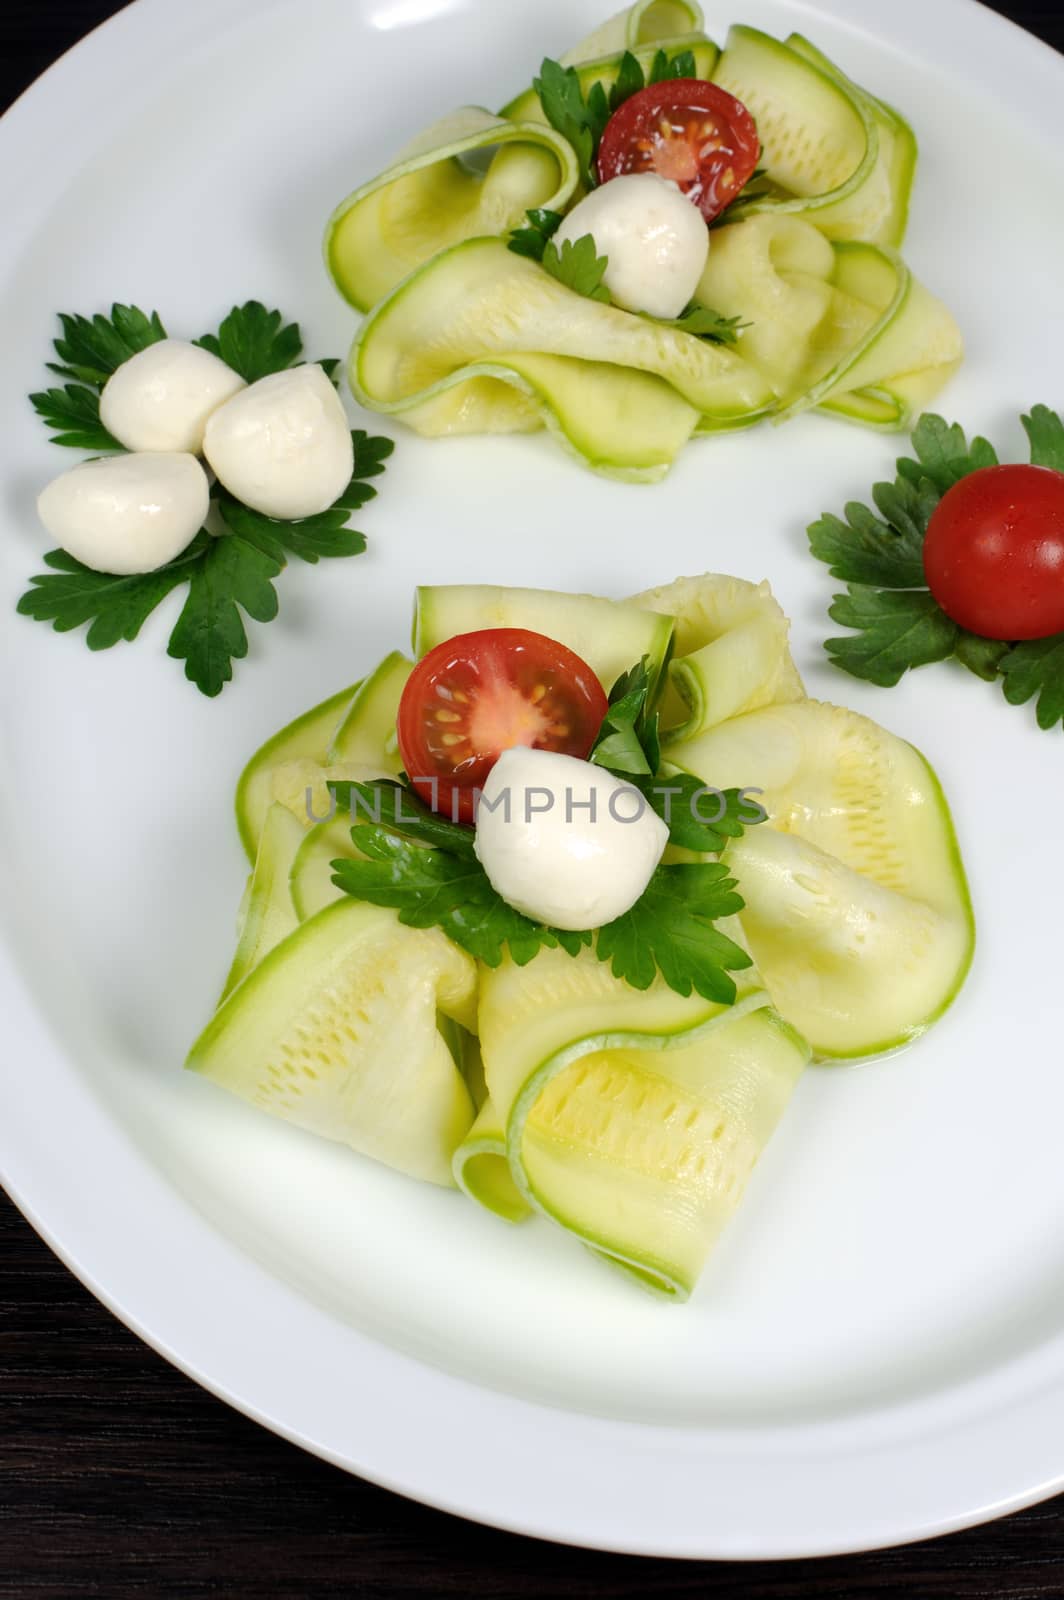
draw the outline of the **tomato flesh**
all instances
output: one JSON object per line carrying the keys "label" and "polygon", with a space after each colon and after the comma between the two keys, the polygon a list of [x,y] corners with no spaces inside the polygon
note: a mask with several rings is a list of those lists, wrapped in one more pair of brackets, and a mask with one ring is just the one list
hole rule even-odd
{"label": "tomato flesh", "polygon": [[650,85],[626,100],[610,118],[600,142],[597,162],[600,182],[631,173],[652,172],[672,181],[698,206],[708,223],[716,219],[737,197],[757,168],[761,149],[755,121],[746,107],[726,91],[701,79],[676,79]]}
{"label": "tomato flesh", "polygon": [[489,629],[457,636],[436,647],[417,664],[400,701],[397,728],[399,749],[405,769],[419,795],[430,807],[455,821],[474,821],[476,791],[482,788],[496,760],[506,750],[521,745],[585,758],[592,748],[608,709],[607,696],[591,668],[569,648],[543,635],[520,629]]}
{"label": "tomato flesh", "polygon": [[930,519],[924,547],[925,574],[933,596],[952,619],[971,632],[996,640],[1017,641],[1046,637],[1064,631],[1064,473],[1033,465],[1005,465],[983,468],[959,481],[946,493]]}

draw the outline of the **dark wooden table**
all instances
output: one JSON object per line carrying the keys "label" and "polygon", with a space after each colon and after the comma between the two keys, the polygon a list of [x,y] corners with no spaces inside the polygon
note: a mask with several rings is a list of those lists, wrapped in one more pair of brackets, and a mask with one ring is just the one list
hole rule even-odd
{"label": "dark wooden table", "polygon": [[[1064,1498],[983,1529],[922,1545],[863,1557],[746,1566],[656,1562],[570,1550],[479,1528],[396,1497],[308,1457],[205,1394],[127,1332],[72,1278],[0,1193],[0,1600],[58,1597],[285,1596],[560,1596],[703,1595],[784,1600],[818,1594],[853,1600],[899,1591],[946,1600],[1053,1600],[1064,1595]],[[8,0],[0,63],[0,89],[4,105],[76,39],[119,7],[105,0]],[[1064,50],[1064,11],[1059,0],[1017,0],[994,7]]]}

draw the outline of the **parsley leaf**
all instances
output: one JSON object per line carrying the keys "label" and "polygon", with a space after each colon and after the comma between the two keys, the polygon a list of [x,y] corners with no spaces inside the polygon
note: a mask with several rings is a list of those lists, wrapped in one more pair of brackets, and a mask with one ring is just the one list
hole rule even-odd
{"label": "parsley leaf", "polygon": [[112,307],[110,319],[99,313],[91,318],[61,313],[59,319],[63,332],[53,343],[61,362],[48,364],[49,370],[61,376],[102,388],[117,368],[136,353],[168,336],[156,311],[149,316],[138,308],[115,303]]}
{"label": "parsley leaf", "polygon": [[207,697],[215,697],[232,677],[232,660],[247,657],[248,641],[240,609],[255,621],[270,622],[278,612],[278,599],[272,582],[282,570],[281,563],[241,537],[230,535],[211,539],[200,560],[192,569],[189,592],[168,644],[168,656],[185,661],[185,674]]}
{"label": "parsley leaf", "polygon": [[409,783],[390,779],[379,779],[366,782],[352,780],[330,781],[328,787],[336,795],[338,804],[351,813],[356,827],[371,825],[381,827],[388,832],[420,844],[441,848],[464,858],[474,858],[474,833],[471,828],[451,821],[427,806]]}
{"label": "parsley leaf", "polygon": [[595,188],[599,182],[595,161],[602,135],[611,116],[629,99],[648,85],[672,79],[698,77],[697,64],[692,50],[684,50],[671,57],[660,48],[653,59],[649,74],[645,74],[641,63],[631,51],[624,51],[615,81],[607,92],[601,81],[593,82],[585,97],[578,70],[548,58],[544,59],[534,87],[548,122],[569,141],[577,155],[585,188]]}
{"label": "parsley leaf", "polygon": [[219,488],[216,503],[228,533],[210,541],[191,573],[190,593],[170,641],[169,655],[186,661],[185,673],[207,696],[215,697],[232,677],[232,660],[245,658],[249,645],[240,610],[256,621],[267,622],[277,615],[278,603],[273,581],[285,567],[288,552],[313,565],[320,559],[357,555],[367,547],[364,535],[347,527],[348,515],[377,494],[363,479],[380,475],[394,447],[389,439],[369,436],[360,430],[354,433],[355,471],[345,491],[326,512],[296,521],[280,521],[250,509]]}
{"label": "parsley leaf", "polygon": [[747,953],[714,926],[715,921],[740,911],[744,904],[725,865],[714,863],[658,867],[641,899],[625,915],[599,930],[596,945],[599,958],[610,962],[614,975],[641,991],[650,987],[659,971],[672,990],[687,997],[693,990],[708,1000],[730,1005],[736,998],[736,985],[728,973],[748,968],[753,964]]}
{"label": "parsley leaf", "polygon": [[396,909],[403,924],[420,928],[437,927],[475,958],[496,969],[507,949],[517,966],[526,965],[543,947],[559,947],[572,956],[592,944],[599,959],[610,963],[615,976],[642,990],[650,987],[659,971],[669,987],[686,997],[693,992],[727,1005],[735,999],[735,983],[727,974],[750,967],[750,956],[713,925],[716,920],[741,910],[743,903],[725,866],[718,863],[659,867],[643,896],[628,913],[595,933],[552,929],[523,916],[497,894],[475,855],[432,847],[394,833],[391,827],[363,821],[351,831],[364,860],[338,859],[332,862],[334,884],[355,899]]}
{"label": "parsley leaf", "polygon": [[662,324],[719,344],[733,346],[737,344],[739,332],[751,325],[743,322],[739,316],[727,317],[712,309],[699,304],[693,304],[677,319],[652,319]]}
{"label": "parsley leaf", "polygon": [[218,511],[230,532],[239,536],[283,566],[288,552],[310,564],[315,564],[322,558],[349,557],[363,552],[367,546],[364,535],[347,527],[348,509],[337,503],[325,512],[298,520],[274,519],[244,505],[223,490],[217,496]]}
{"label": "parsley leaf", "polygon": [[1031,414],[1022,418],[1022,423],[1030,441],[1032,464],[1064,472],[1064,422],[1059,415],[1043,405],[1033,407]]}
{"label": "parsley leaf", "polygon": [[826,640],[826,649],[834,661],[853,676],[886,688],[897,684],[908,668],[946,659],[954,653],[958,632],[957,624],[948,618],[927,590],[879,590],[851,584],[847,595],[836,596],[828,613],[836,623],[861,631],[854,636]]}
{"label": "parsley leaf", "polygon": [[178,584],[188,580],[188,565],[201,557],[208,535],[201,533],[182,557],[155,572],[142,575],[116,576],[89,569],[64,550],[51,551],[42,558],[54,573],[31,577],[31,588],[18,600],[17,612],[35,620],[51,622],[55,632],[67,632],[87,622],[89,626],[85,641],[90,651],[108,649],[121,641],[134,641],[147,617]]}
{"label": "parsley leaf", "polygon": [[654,811],[669,827],[671,844],[699,853],[716,854],[724,849],[728,840],[741,837],[747,827],[767,819],[763,809],[748,797],[750,792],[733,789],[717,792],[690,774],[678,773],[668,777],[660,776],[650,779],[635,777],[630,780],[643,794]]}
{"label": "parsley leaf", "polygon": [[356,452],[353,478],[335,503],[323,513],[296,520],[275,519],[246,506],[219,486],[216,497],[219,512],[229,531],[240,536],[283,565],[287,551],[310,564],[316,564],[320,558],[336,558],[357,555],[366,549],[365,536],[347,526],[350,514],[376,496],[377,490],[363,480],[384,471],[383,463],[394,448],[392,441],[381,438],[372,439],[362,430],[351,434]]}
{"label": "parsley leaf", "polygon": [[596,84],[585,101],[579,75],[575,68],[564,66],[548,57],[542,63],[540,74],[533,83],[547,121],[572,144],[580,163],[583,181],[589,189],[597,185],[594,160],[598,145],[610,114],[609,102],[601,84]]}
{"label": "parsley leaf", "polygon": [[[382,475],[385,471],[387,462],[394,452],[394,441],[385,436],[370,435],[363,429],[352,430],[354,449],[354,476],[343,497],[346,503],[351,503],[348,498],[353,491],[355,480],[363,480]],[[362,492],[363,498],[357,501],[358,506],[375,497],[377,490],[367,487]]]}
{"label": "parsley leaf", "polygon": [[957,659],[971,672],[985,681],[993,682],[1000,672],[1002,662],[1011,647],[1005,642],[979,637],[959,627],[955,653]]}
{"label": "parsley leaf", "polygon": [[100,420],[99,391],[80,384],[68,384],[61,388],[53,388],[29,395],[31,403],[48,428],[55,430],[51,442],[68,447],[89,450],[98,453],[124,449],[104,427]]}
{"label": "parsley leaf", "polygon": [[813,555],[827,564],[832,575],[848,583],[889,586],[904,589],[926,586],[922,551],[927,522],[940,497],[933,490],[929,494],[904,479],[896,485],[876,485],[872,495],[889,520],[876,517],[869,508],[853,501],[845,507],[845,521],[827,513],[807,530]]}
{"label": "parsley leaf", "polygon": [[91,318],[65,313],[59,315],[62,332],[53,342],[59,361],[46,363],[49,371],[71,382],[29,395],[32,406],[52,432],[52,443],[99,453],[123,449],[100,422],[99,394],[117,367],[144,348],[168,336],[156,312],[148,316],[138,308],[114,304],[109,318],[99,313]]}
{"label": "parsley leaf", "polygon": [[647,656],[619,678],[610,693],[608,710],[588,759],[633,784],[670,828],[670,843],[701,853],[719,853],[729,838],[741,837],[745,827],[765,819],[759,806],[741,790],[716,791],[691,774],[679,773],[666,778],[659,775],[661,756],[658,713],[650,711],[650,680]]}
{"label": "parsley leaf", "polygon": [[919,420],[911,437],[917,460],[901,458],[898,463],[899,476],[918,486],[926,479],[942,496],[958,481],[976,470],[997,464],[998,458],[992,446],[984,438],[976,437],[969,448],[963,429],[957,424],[949,425],[939,415],[925,414]]}
{"label": "parsley leaf", "polygon": [[1023,642],[1012,647],[1002,658],[999,669],[1002,675],[1005,698],[1012,705],[1024,704],[1037,694],[1036,716],[1039,727],[1047,732],[1064,719],[1064,633],[1047,638]]}
{"label": "parsley leaf", "polygon": [[587,234],[574,241],[563,240],[560,251],[552,240],[546,244],[542,260],[543,268],[560,282],[578,294],[599,302],[610,303],[610,294],[602,280],[608,265],[608,257],[599,257],[593,236]]}
{"label": "parsley leaf", "polygon": [[611,115],[633,95],[642,91],[646,85],[646,78],[641,64],[636,56],[627,49],[622,57],[617,77],[609,92],[609,107]]}
{"label": "parsley leaf", "polygon": [[437,927],[472,956],[493,968],[500,966],[506,947],[517,966],[524,966],[545,946],[560,946],[572,955],[591,942],[590,934],[565,933],[539,925],[517,911],[496,893],[476,857],[429,849],[374,824],[361,824],[351,832],[355,842],[367,861],[333,860],[333,883],[356,899],[397,909],[404,925],[420,928]]}
{"label": "parsley leaf", "polygon": [[264,377],[289,368],[298,363],[303,353],[303,342],[298,324],[284,324],[280,311],[269,311],[258,301],[252,300],[239,307],[234,307],[222,322],[216,334],[208,334],[193,342],[219,357],[250,384]]}
{"label": "parsley leaf", "polygon": [[526,212],[527,224],[511,231],[508,248],[515,253],[541,263],[548,243],[561,225],[563,218],[561,214],[545,208],[536,208]]}
{"label": "parsley leaf", "polygon": [[660,764],[660,746],[657,714],[650,715],[649,705],[651,688],[648,657],[644,657],[616,681],[609,694],[608,709],[588,759],[619,775],[654,776]]}
{"label": "parsley leaf", "polygon": [[670,58],[664,49],[659,49],[655,54],[648,79],[648,84],[655,84],[663,81],[698,77],[697,66],[693,52],[689,50],[682,51]]}

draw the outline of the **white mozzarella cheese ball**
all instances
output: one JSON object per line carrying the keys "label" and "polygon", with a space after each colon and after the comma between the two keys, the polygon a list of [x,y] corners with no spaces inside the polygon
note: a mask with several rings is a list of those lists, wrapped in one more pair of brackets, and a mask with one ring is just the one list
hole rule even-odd
{"label": "white mozzarella cheese ball", "polygon": [[203,526],[210,500],[209,482],[201,463],[192,454],[176,452],[141,452],[82,463],[54,479],[38,497],[38,511],[43,525],[58,543],[85,566],[116,575],[142,574],[156,570],[180,554]]}
{"label": "white mozzarella cheese ball", "polygon": [[666,319],[678,318],[692,300],[706,265],[710,244],[709,230],[698,208],[670,181],[650,172],[618,176],[589,193],[566,217],[554,237],[557,244],[591,234],[599,255],[609,258],[604,281],[615,303],[624,309]]}
{"label": "white mozzarella cheese ball", "polygon": [[494,888],[503,899],[527,916],[565,931],[598,928],[622,915],[641,897],[664,852],[669,830],[638,791],[597,765],[563,754],[521,747],[505,751],[491,770],[477,809],[475,851]]}
{"label": "white mozzarella cheese ball", "polygon": [[320,366],[311,364],[267,376],[243,390],[210,416],[204,438],[204,455],[221,483],[238,499],[263,514],[290,520],[320,513],[332,505],[349,483],[355,465],[350,427],[339,396]]}
{"label": "white mozzarella cheese ball", "polygon": [[216,355],[186,341],[165,339],[145,348],[120,365],[104,387],[100,400],[101,421],[114,438],[130,450],[190,452],[197,455],[202,449],[205,426],[212,412],[246,386],[244,380]]}

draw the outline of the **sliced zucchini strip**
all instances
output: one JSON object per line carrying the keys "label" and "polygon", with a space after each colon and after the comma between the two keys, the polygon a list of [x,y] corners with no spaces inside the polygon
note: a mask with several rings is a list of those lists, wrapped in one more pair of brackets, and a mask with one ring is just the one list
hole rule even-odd
{"label": "sliced zucchini strip", "polygon": [[929,402],[963,359],[963,339],[950,311],[918,282],[898,255],[885,247],[853,241],[828,242],[807,220],[785,214],[767,213],[718,229],[698,291],[699,301],[748,321],[739,345],[747,359],[772,382],[786,417],[818,406],[879,427],[906,427],[915,405]]}
{"label": "sliced zucchini strip", "polygon": [[633,604],[676,618],[675,655],[669,667],[669,689],[661,709],[665,746],[691,738],[732,717],[763,706],[802,699],[806,693],[789,648],[789,622],[766,581],[758,585],[724,575],[707,574],[696,578],[684,578],[633,597]]}
{"label": "sliced zucchini strip", "polygon": [[[513,122],[482,109],[466,107],[426,131],[388,169],[341,201],[327,224],[324,246],[326,266],[341,294],[358,310],[366,311],[418,266],[446,247],[467,239],[490,234],[506,234],[521,223],[528,209],[541,207],[564,211],[580,178],[576,155],[568,141],[545,123]],[[467,160],[474,152],[493,152],[486,171],[478,172]]]}
{"label": "sliced zucchini strip", "polygon": [[429,1182],[453,1187],[452,1157],[474,1121],[473,1103],[437,1020],[440,1013],[468,1027],[475,1019],[476,966],[438,931],[402,927],[395,912],[345,899],[306,921],[275,947],[229,996],[191,1050],[187,1066],[263,1110]]}
{"label": "sliced zucchini strip", "polygon": [[563,65],[576,65],[608,55],[619,54],[626,49],[636,52],[642,46],[658,47],[678,37],[701,33],[704,23],[703,8],[693,0],[637,0],[634,4],[613,16],[561,57]]}
{"label": "sliced zucchini strip", "polygon": [[263,825],[255,864],[241,910],[237,949],[222,992],[222,1001],[273,948],[299,924],[289,889],[289,871],[305,832],[286,805],[274,803],[269,808]]}
{"label": "sliced zucchini strip", "polygon": [[531,1215],[531,1208],[515,1185],[508,1161],[505,1133],[501,1118],[489,1096],[484,1102],[470,1131],[454,1153],[453,1170],[456,1183],[467,1196],[505,1221],[517,1223]]}
{"label": "sliced zucchini strip", "polygon": [[820,210],[814,220],[824,229],[826,216],[832,238],[858,239],[900,249],[905,237],[919,151],[913,130],[894,108],[875,98],[852,81],[806,37],[796,33],[787,37],[786,46],[838,83],[875,121],[878,145],[877,169],[853,196]]}
{"label": "sliced zucchini strip", "polygon": [[951,1004],[967,976],[973,949],[971,921],[961,908],[940,910],[923,899],[888,888],[805,840],[762,825],[728,846],[726,860],[738,879],[746,903],[741,919],[746,938],[779,1011],[807,1036],[820,1059],[864,1058],[900,1048],[927,1030]]}
{"label": "sliced zucchini strip", "polygon": [[[731,223],[714,231],[709,257],[696,294],[697,300],[727,316],[738,316],[745,324],[739,344],[746,358],[762,371],[780,396],[803,392],[811,362],[812,343],[832,311],[835,254],[831,244],[806,220],[785,214],[772,213],[748,217],[747,221]],[[866,324],[875,320],[869,313]]]}
{"label": "sliced zucchini strip", "polygon": [[[529,260],[513,253],[499,239],[478,239],[442,252],[375,308],[360,330],[350,357],[349,376],[354,397],[370,409],[401,416],[418,431],[429,434],[506,429],[514,425],[506,408],[495,422],[496,391],[458,392],[471,380],[489,377],[514,385],[538,406],[542,421],[564,433],[572,447],[592,465],[626,475],[661,476],[699,420],[715,427],[744,425],[774,405],[774,390],[752,365],[731,350],[575,294]],[[523,412],[519,425],[527,427],[531,418]]]}
{"label": "sliced zucchini strip", "polygon": [[316,767],[325,764],[333,735],[360,685],[356,684],[343,690],[280,729],[249,760],[238,781],[235,800],[236,817],[241,840],[250,862],[254,864],[257,857],[260,835],[267,811],[276,798],[275,787],[275,769],[299,761]]}
{"label": "sliced zucchini strip", "polygon": [[413,663],[399,652],[391,652],[363,682],[352,697],[345,714],[334,731],[327,757],[329,763],[359,763],[375,769],[374,776],[397,775],[401,769],[396,737],[396,721],[400,699],[413,668]]}
{"label": "sliced zucchini strip", "polygon": [[739,24],[731,29],[713,80],[744,103],[755,118],[762,145],[761,165],[780,194],[775,198],[749,202],[749,209],[777,208],[809,217],[830,236],[851,237],[850,233],[833,233],[845,214],[839,209],[852,202],[874,181],[879,170],[879,129],[866,100],[841,74],[825,72],[784,43],[754,28]]}
{"label": "sliced zucchini strip", "polygon": [[809,1055],[806,1043],[780,1021],[760,988],[746,989],[732,1008],[677,995],[660,982],[643,994],[616,979],[589,951],[577,959],[547,949],[523,969],[507,963],[482,975],[479,1019],[488,1090],[504,1126],[511,1174],[526,1201],[654,1292],[680,1299],[688,1297],[717,1238],[738,1205],[752,1168],[779,1121]]}
{"label": "sliced zucchini strip", "polygon": [[306,831],[336,812],[329,781],[364,780],[396,775],[401,767],[394,734],[398,701],[413,664],[399,653],[393,651],[367,679],[348,688],[280,730],[250,759],[237,785],[236,814],[241,838],[252,862],[256,862],[264,817],[272,804],[281,803]]}
{"label": "sliced zucchini strip", "polygon": [[[971,963],[975,934],[970,896],[949,807],[936,776],[920,752],[861,715],[821,702],[806,700],[738,716],[693,740],[669,747],[669,762],[717,788],[754,788],[769,815],[769,823],[750,831],[728,856],[748,908],[739,915],[751,952],[778,1009],[805,1034],[820,1057],[865,1057],[904,1045],[938,1018],[959,992]],[[797,839],[808,851],[778,843],[772,833]],[[912,966],[903,954],[908,944],[921,959]]]}
{"label": "sliced zucchini strip", "polygon": [[343,898],[343,892],[333,882],[332,862],[340,858],[365,859],[353,843],[351,818],[346,814],[338,814],[335,818],[318,823],[307,832],[301,832],[301,839],[290,864],[288,884],[291,904],[296,920],[302,922],[326,907]]}
{"label": "sliced zucchini strip", "polygon": [[[900,257],[884,248],[866,244],[837,244],[835,281],[840,293],[840,303],[862,303],[879,316],[846,357],[783,414],[793,414],[816,406],[856,421],[894,430],[908,429],[960,365],[964,354],[963,336],[950,310],[917,281]],[[883,408],[881,417],[872,416],[868,401],[877,400]]]}

